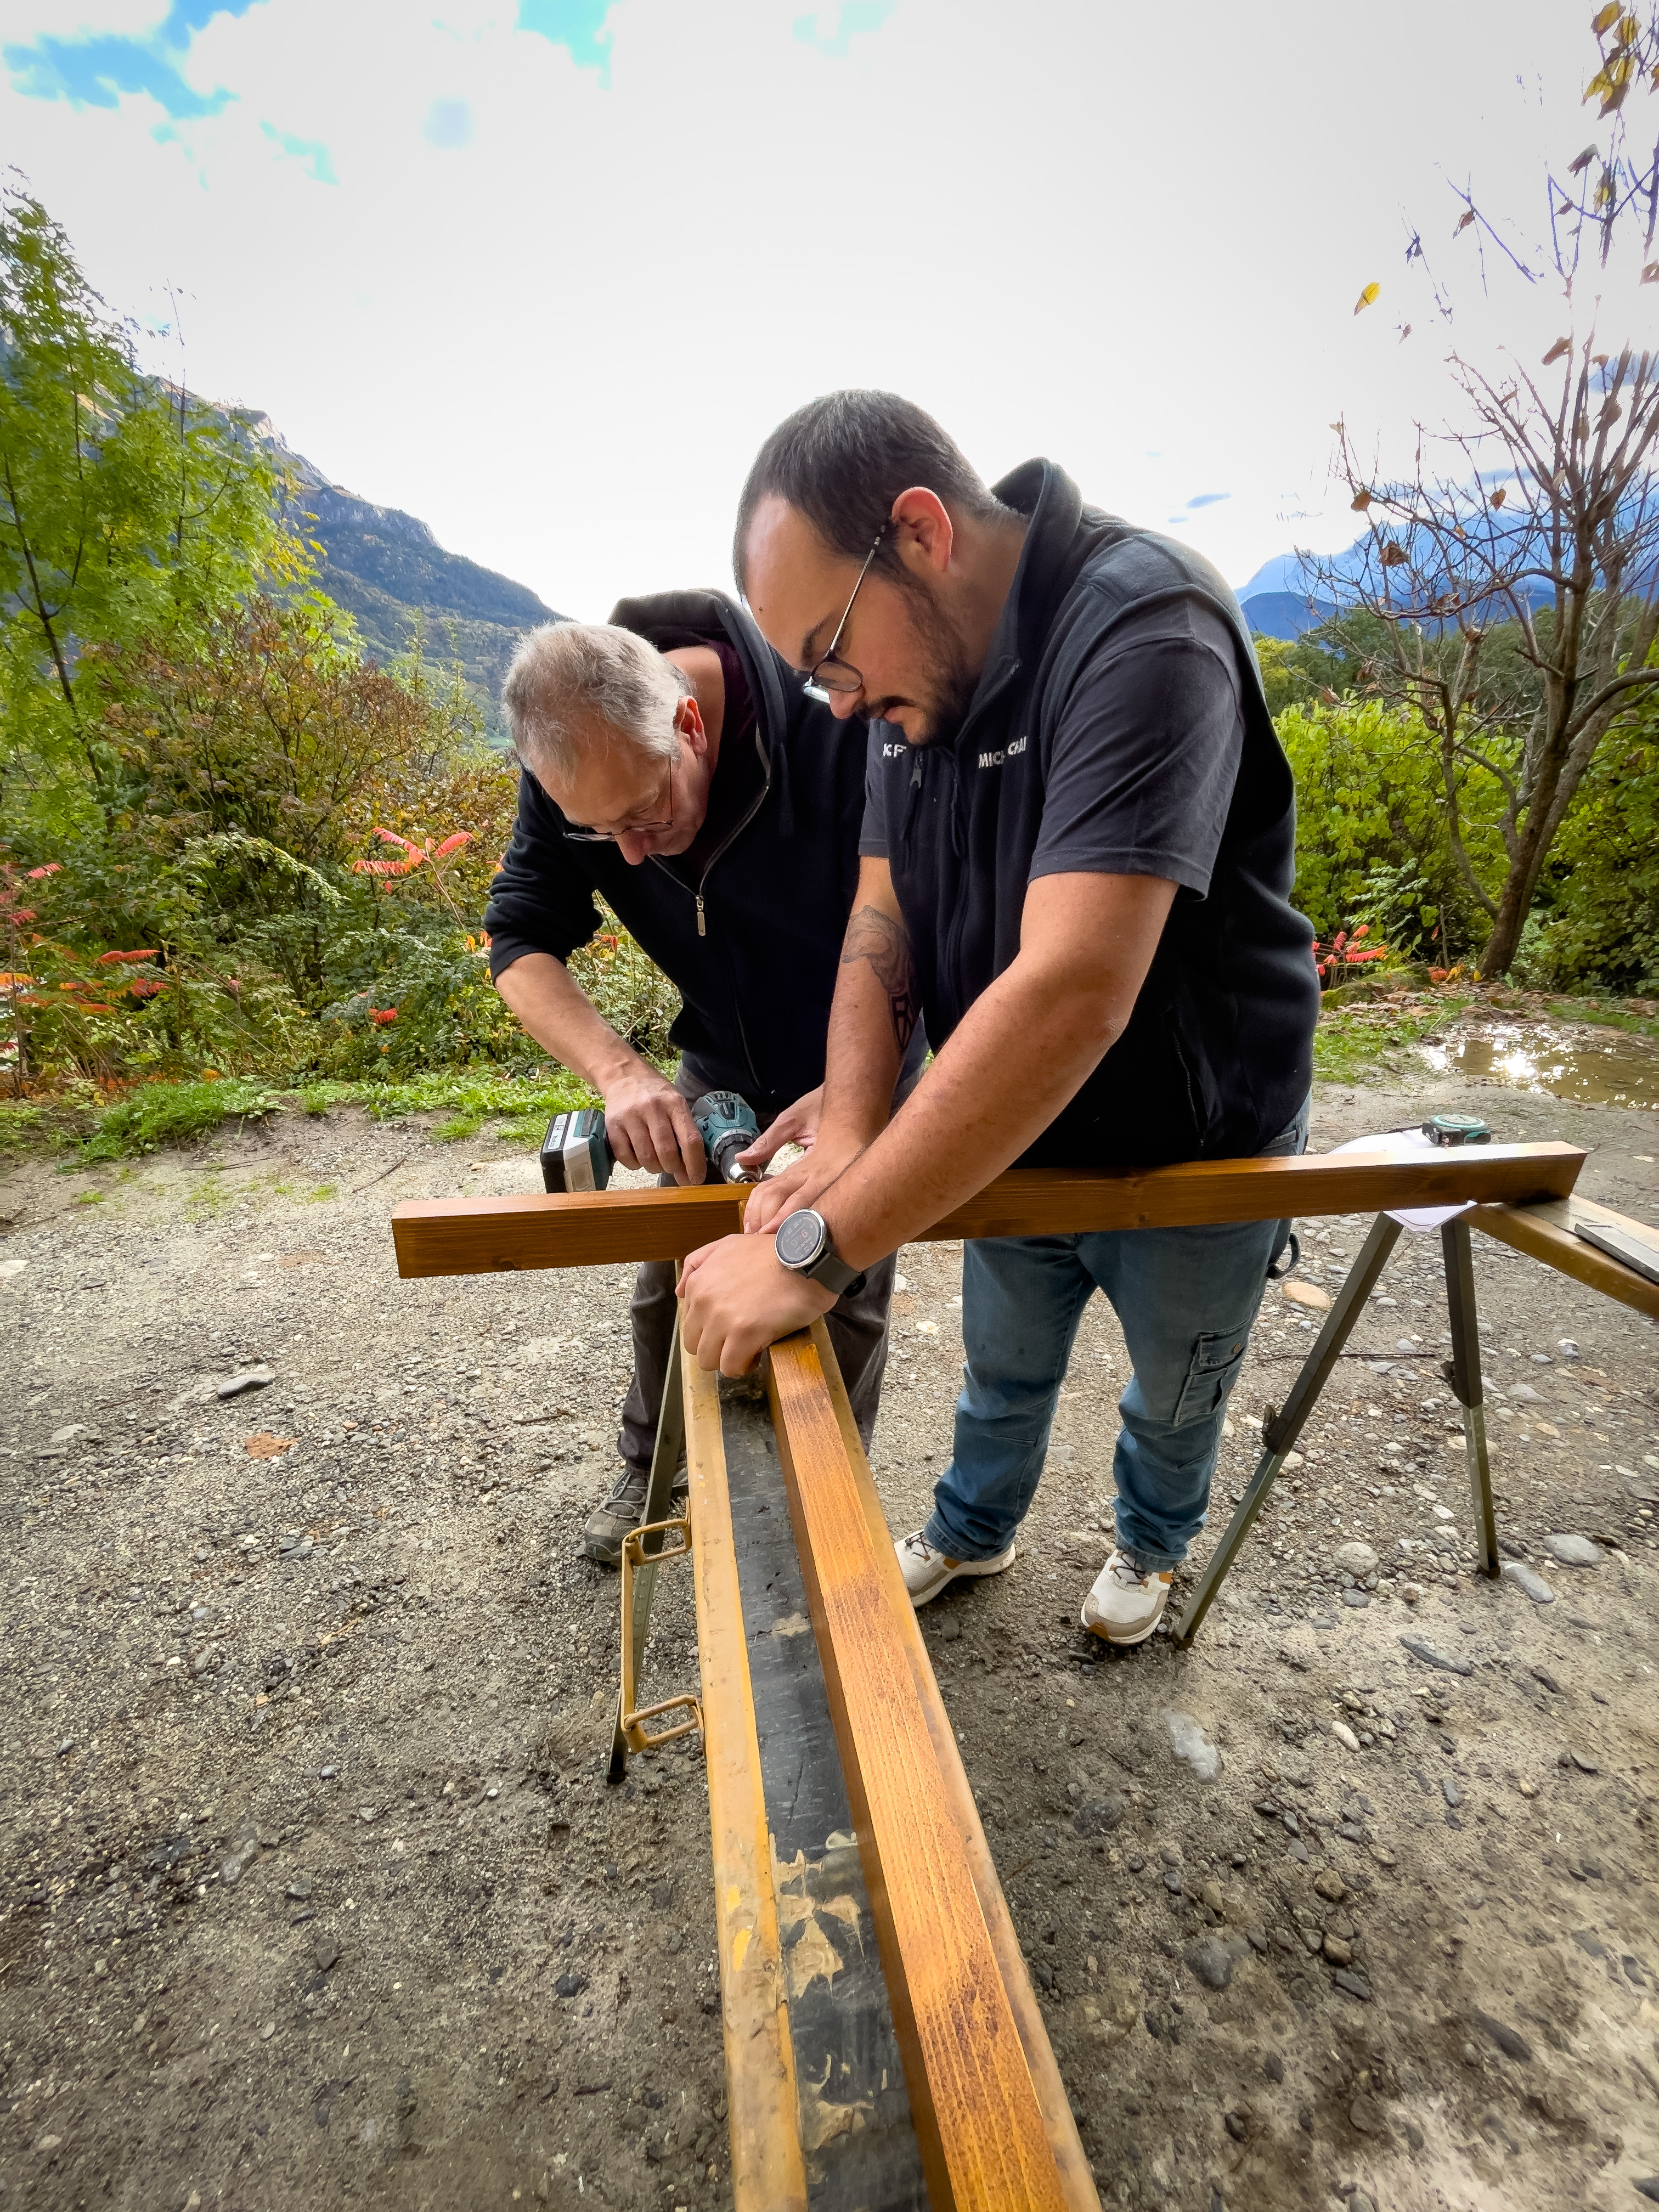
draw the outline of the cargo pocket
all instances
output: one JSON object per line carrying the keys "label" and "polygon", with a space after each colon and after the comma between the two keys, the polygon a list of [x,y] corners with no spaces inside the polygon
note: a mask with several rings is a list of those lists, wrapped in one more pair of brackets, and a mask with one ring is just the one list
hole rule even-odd
{"label": "cargo pocket", "polygon": [[1201,1334],[1198,1338],[1171,1425],[1177,1429],[1201,1419],[1212,1418],[1220,1409],[1239,1374],[1248,1342],[1248,1325],[1233,1331]]}

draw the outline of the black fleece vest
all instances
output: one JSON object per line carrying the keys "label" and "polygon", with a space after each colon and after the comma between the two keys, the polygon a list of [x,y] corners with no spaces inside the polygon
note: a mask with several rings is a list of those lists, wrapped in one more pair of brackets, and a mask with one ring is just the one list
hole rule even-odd
{"label": "black fleece vest", "polygon": [[[928,1036],[937,1051],[981,993],[1014,961],[1047,780],[1071,679],[1117,621],[1164,595],[1194,597],[1225,617],[1234,634],[1245,726],[1243,754],[1207,897],[1178,894],[1128,1025],[1103,1061],[1018,1164],[1101,1167],[1253,1155],[1285,1129],[1308,1093],[1319,996],[1309,923],[1290,903],[1296,866],[1293,776],[1271,723],[1244,618],[1231,590],[1206,562],[1187,548],[1084,506],[1075,484],[1052,463],[1032,461],[994,487],[1000,500],[1030,516],[1001,650],[985,670],[966,721],[954,741],[917,749],[883,744],[884,725],[872,731],[872,772],[884,776],[890,865],[915,949]],[[995,772],[976,772],[988,755]]]}

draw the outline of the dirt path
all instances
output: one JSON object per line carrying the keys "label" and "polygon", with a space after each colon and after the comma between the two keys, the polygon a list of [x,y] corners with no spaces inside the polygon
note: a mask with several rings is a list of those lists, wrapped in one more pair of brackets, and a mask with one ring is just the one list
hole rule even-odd
{"label": "dirt path", "polygon": [[[0,1297],[11,1343],[0,1431],[6,1563],[0,2171],[7,2203],[43,2207],[720,2205],[730,2201],[703,1787],[695,1751],[646,1761],[621,1793],[598,1778],[613,1680],[616,1582],[574,1556],[579,1523],[605,1478],[627,1363],[625,1272],[400,1285],[386,1219],[398,1196],[532,1185],[534,1164],[479,1138],[439,1147],[416,1128],[298,1117],[123,1171],[17,1167],[0,1188]],[[1017,1568],[930,1607],[927,1632],[1106,2203],[1193,2208],[1627,2205],[1659,2165],[1659,1937],[1655,1900],[1659,1455],[1653,1329],[1638,1317],[1477,1240],[1503,1536],[1554,1591],[1549,1605],[1472,1578],[1460,1457],[1447,1449],[1435,1240],[1407,1240],[1355,1343],[1384,1365],[1346,1362],[1283,1498],[1193,1650],[1105,1656],[1078,1632],[1076,1607],[1101,1558],[1121,1340],[1108,1310],[1091,1310]],[[1508,1136],[1558,1135],[1595,1146],[1582,1188],[1646,1220],[1659,1205],[1659,1115],[1462,1087],[1425,1073],[1388,1091],[1334,1087],[1317,1102],[1320,1147],[1437,1104],[1479,1106]],[[915,1526],[945,1453],[961,1348],[954,1255],[908,1251],[896,1361],[873,1459],[895,1529]],[[1274,1291],[1237,1398],[1219,1487],[1237,1489],[1260,1417],[1294,1371],[1306,1312]],[[665,1577],[652,1682],[694,1680],[690,1595]],[[1304,1237],[1328,1282],[1364,1224]],[[1341,1547],[1376,1553],[1376,1589],[1341,1586]],[[263,1358],[275,1382],[222,1401],[217,1383]],[[1557,1565],[1547,1536],[1592,1538],[1599,1565]],[[1412,1656],[1405,1636],[1454,1661],[1452,1672]]]}

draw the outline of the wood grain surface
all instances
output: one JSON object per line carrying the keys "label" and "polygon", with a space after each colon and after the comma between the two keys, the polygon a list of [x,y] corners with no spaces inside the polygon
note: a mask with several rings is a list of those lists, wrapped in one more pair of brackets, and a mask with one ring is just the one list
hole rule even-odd
{"label": "wood grain surface", "polygon": [[393,1209],[392,1227],[399,1274],[404,1278],[601,1265],[621,1261],[678,1259],[713,1239],[741,1228],[744,1187],[714,1186],[406,1200]]}
{"label": "wood grain surface", "polygon": [[[1394,1152],[1380,1139],[1376,1151],[1328,1156],[1208,1162],[1103,1174],[1043,1170],[1012,1170],[912,1240],[916,1242],[1174,1226],[1351,1213],[1472,1200],[1522,1203],[1568,1196],[1586,1155],[1579,1148],[1560,1144],[1489,1146],[1435,1153]],[[392,1226],[399,1275],[412,1278],[678,1258],[741,1226],[745,1187],[700,1188],[406,1200],[393,1209]]]}
{"label": "wood grain surface", "polygon": [[769,1840],[734,1550],[717,1376],[683,1362],[694,1574],[713,1856],[735,2212],[805,2212],[808,2201]]}
{"label": "wood grain surface", "polygon": [[1639,1311],[1659,1319],[1659,1285],[1571,1233],[1574,1219],[1602,1222],[1620,1228],[1651,1248],[1659,1260],[1659,1237],[1651,1227],[1592,1201],[1576,1197],[1529,1206],[1483,1205],[1468,1215],[1468,1225]]}
{"label": "wood grain surface", "polygon": [[1004,1982],[1069,2212],[1100,2212],[1099,2199],[1044,2023],[916,1614],[904,1590],[887,1524],[826,1328],[820,1319],[811,1327],[845,1452],[871,1539],[878,1577],[885,1583],[889,1611],[907,1655],[952,1821],[962,1838],[998,1968]]}
{"label": "wood grain surface", "polygon": [[912,2111],[935,2212],[1065,2212],[1066,2198],[1009,1997],[988,1929],[963,1834],[942,1778],[880,1553],[892,1565],[891,1539],[875,1540],[861,1504],[816,1346],[805,1332],[772,1347],[769,1382],[797,1542],[911,2094]]}
{"label": "wood grain surface", "polygon": [[798,2124],[811,2212],[932,2212],[900,2046],[796,1546],[770,1406],[762,1376],[720,1381],[722,1440],[742,1617],[724,1628],[744,1645],[758,1746],[798,2104]]}

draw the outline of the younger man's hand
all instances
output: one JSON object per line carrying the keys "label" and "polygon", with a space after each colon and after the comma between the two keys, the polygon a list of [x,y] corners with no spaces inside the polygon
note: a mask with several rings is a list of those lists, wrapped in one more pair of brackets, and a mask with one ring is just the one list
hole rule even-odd
{"label": "younger man's hand", "polygon": [[782,1267],[770,1243],[730,1235],[690,1254],[684,1265],[680,1285],[682,1345],[702,1368],[734,1376],[750,1372],[762,1352],[771,1343],[808,1325],[836,1304],[836,1294],[811,1279]]}
{"label": "younger man's hand", "polygon": [[744,1209],[744,1229],[745,1235],[769,1234],[788,1212],[815,1204],[865,1148],[861,1144],[840,1142],[832,1139],[817,1142],[810,1152],[775,1175],[768,1176],[750,1193]]}
{"label": "younger man's hand", "polygon": [[810,1150],[816,1141],[822,1106],[823,1085],[805,1095],[778,1115],[738,1158],[738,1164],[759,1176],[783,1146],[794,1142]]}

